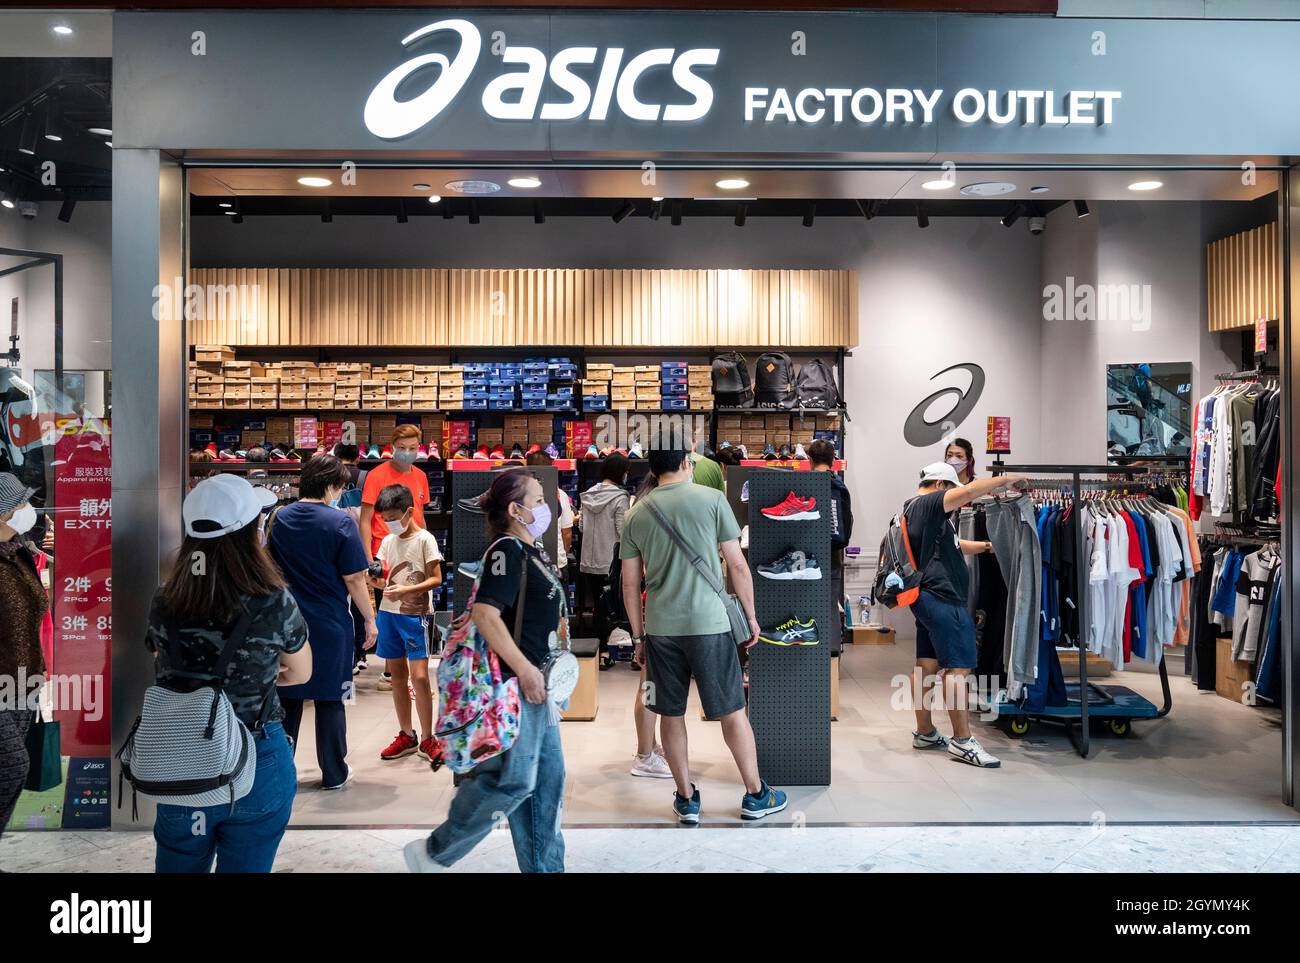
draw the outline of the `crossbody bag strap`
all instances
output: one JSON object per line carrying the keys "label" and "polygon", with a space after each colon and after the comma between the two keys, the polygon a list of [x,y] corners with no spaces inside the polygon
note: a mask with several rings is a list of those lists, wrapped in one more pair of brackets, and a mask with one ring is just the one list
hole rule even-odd
{"label": "crossbody bag strap", "polygon": [[521,638],[528,580],[528,571],[531,565],[531,560],[526,549],[523,550],[521,580],[517,602],[513,638],[517,646]]}
{"label": "crossbody bag strap", "polygon": [[242,607],[241,614],[220,653],[213,669],[213,675],[220,685],[224,686],[226,671],[238,648],[245,640],[251,627],[253,615],[246,603]]}
{"label": "crossbody bag strap", "polygon": [[643,501],[647,508],[676,544],[690,559],[695,568],[725,604],[727,597],[725,588],[717,576],[687,542],[677,529],[654,503],[652,498],[648,498]]}

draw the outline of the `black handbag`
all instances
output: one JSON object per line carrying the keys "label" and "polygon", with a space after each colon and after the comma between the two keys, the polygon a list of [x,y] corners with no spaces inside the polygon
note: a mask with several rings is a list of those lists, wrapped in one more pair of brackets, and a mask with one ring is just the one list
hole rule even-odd
{"label": "black handbag", "polygon": [[41,711],[36,711],[28,728],[25,742],[29,760],[29,769],[24,788],[33,791],[42,792],[60,785],[63,780],[61,753],[60,726],[58,721],[45,722]]}

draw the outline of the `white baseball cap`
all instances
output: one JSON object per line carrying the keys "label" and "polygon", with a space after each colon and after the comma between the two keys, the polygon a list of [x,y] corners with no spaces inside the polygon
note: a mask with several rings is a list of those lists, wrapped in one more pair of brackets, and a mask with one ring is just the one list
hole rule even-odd
{"label": "white baseball cap", "polygon": [[927,466],[922,470],[921,477],[922,484],[938,481],[948,482],[955,486],[960,486],[960,481],[953,467],[944,462],[937,462]]}
{"label": "white baseball cap", "polygon": [[255,520],[263,509],[275,505],[278,499],[275,493],[266,488],[251,485],[245,478],[229,473],[220,473],[200,481],[184,499],[182,513],[185,529],[190,536],[200,539],[217,538],[237,531]]}

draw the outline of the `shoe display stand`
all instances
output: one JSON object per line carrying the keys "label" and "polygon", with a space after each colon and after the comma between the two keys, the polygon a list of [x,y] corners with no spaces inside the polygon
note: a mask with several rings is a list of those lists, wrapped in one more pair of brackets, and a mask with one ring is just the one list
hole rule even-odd
{"label": "shoe display stand", "polygon": [[[748,482],[749,564],[753,573],[756,615],[762,628],[771,628],[793,617],[816,620],[820,642],[810,646],[780,646],[760,641],[749,652],[748,713],[755,735],[760,773],[772,786],[829,785],[831,780],[831,630],[835,613],[831,567],[830,479],[826,473],[759,468],[746,473]],[[815,580],[773,580],[759,575],[756,568],[773,562],[792,549],[802,551],[822,569],[822,577]],[[802,498],[815,497],[821,518],[813,520],[776,521],[763,515],[760,509],[781,503],[791,491]]]}

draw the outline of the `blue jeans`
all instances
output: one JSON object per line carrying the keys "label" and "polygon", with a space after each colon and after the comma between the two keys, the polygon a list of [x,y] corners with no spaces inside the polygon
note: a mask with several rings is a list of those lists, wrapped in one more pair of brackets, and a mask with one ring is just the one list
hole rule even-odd
{"label": "blue jeans", "polygon": [[155,868],[157,873],[210,873],[215,856],[217,873],[270,873],[279,844],[289,822],[297,785],[292,749],[281,723],[275,721],[256,734],[257,766],[254,783],[250,793],[235,803],[196,808],[159,803],[154,829],[157,847]]}
{"label": "blue jeans", "polygon": [[564,842],[561,830],[565,769],[559,725],[548,725],[546,704],[536,705],[521,699],[520,730],[512,749],[477,766],[455,794],[447,820],[427,839],[428,854],[437,862],[448,867],[464,857],[495,828],[501,817],[507,817],[521,873],[556,873],[564,871]]}

